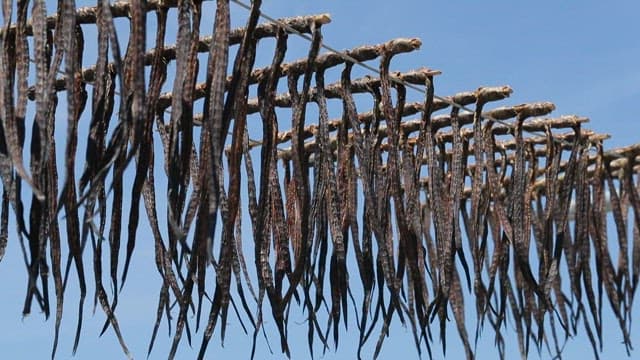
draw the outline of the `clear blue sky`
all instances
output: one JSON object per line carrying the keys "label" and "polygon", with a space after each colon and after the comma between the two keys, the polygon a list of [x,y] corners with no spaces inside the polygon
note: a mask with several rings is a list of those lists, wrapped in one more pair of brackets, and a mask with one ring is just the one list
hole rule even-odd
{"label": "clear blue sky", "polygon": [[[444,71],[436,80],[436,93],[443,96],[483,86],[510,85],[514,90],[513,97],[503,104],[550,100],[557,105],[556,115],[577,114],[591,118],[590,128],[614,136],[607,143],[609,147],[626,145],[640,141],[634,101],[640,94],[640,20],[640,4],[636,1],[546,1],[526,2],[502,1],[388,1],[301,0],[297,1],[265,1],[263,12],[276,17],[330,12],[333,22],[323,28],[325,43],[339,49],[383,42],[396,37],[419,37],[424,42],[420,51],[394,58],[392,70],[407,70],[426,66]],[[54,321],[45,321],[41,314],[35,313],[22,320],[21,313],[26,284],[26,274],[15,233],[0,266],[2,285],[0,313],[0,348],[7,359],[48,358],[51,349]],[[123,292],[117,314],[127,343],[136,358],[144,358],[154,319],[160,280],[153,262],[153,248],[147,225],[139,229],[139,239],[128,282]],[[124,357],[110,329],[101,339],[97,337],[104,319],[101,308],[90,314],[93,288],[89,287],[85,316],[84,332],[77,355],[78,359],[115,359]],[[209,346],[208,358],[248,358],[252,339],[243,334],[235,317],[230,314],[225,349],[220,349],[218,331]],[[75,273],[71,275],[67,296],[58,359],[70,358],[76,319]],[[390,337],[386,342],[380,358],[417,358],[409,330],[394,323]],[[606,304],[605,351],[601,358],[616,358],[624,355],[619,333]],[[309,358],[306,348],[306,323],[300,314],[290,322],[293,359]],[[330,353],[324,358],[339,359],[355,357],[356,331],[342,334],[339,354]],[[592,357],[591,347],[581,331],[580,338],[570,342],[565,350],[567,358]],[[167,322],[163,322],[151,359],[166,357],[171,338],[167,337]],[[486,330],[477,350],[481,358],[497,356],[490,331]],[[263,340],[259,342],[259,358],[279,359],[277,332],[272,328],[267,328],[275,355],[269,356]],[[455,358],[463,356],[455,327],[450,327],[448,356]],[[289,61],[306,54],[308,44],[301,40],[293,40],[289,46]],[[243,25],[247,11],[232,4],[234,25]],[[213,11],[209,3],[201,31],[208,34],[212,29]],[[184,336],[179,358],[193,358],[197,352],[189,349]],[[508,353],[517,358],[517,344],[513,337],[507,346]],[[258,59],[259,64],[269,63],[272,54],[266,50]],[[355,271],[352,275],[354,292],[360,288]],[[370,341],[364,354],[372,354],[375,343]],[[194,338],[194,348],[198,348],[201,339],[198,333]],[[92,269],[89,261],[87,268],[92,279]],[[443,357],[439,351],[434,351],[435,358]],[[49,9],[55,8],[54,2],[48,1]],[[165,191],[158,187],[158,197]],[[635,315],[640,315],[636,302]],[[633,333],[640,333],[635,324]],[[357,330],[352,322],[349,328]]]}

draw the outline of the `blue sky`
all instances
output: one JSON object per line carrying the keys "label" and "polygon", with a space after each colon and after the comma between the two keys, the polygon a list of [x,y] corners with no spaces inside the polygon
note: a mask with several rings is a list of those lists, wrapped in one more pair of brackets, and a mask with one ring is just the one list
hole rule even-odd
{"label": "blue sky", "polygon": [[[526,2],[502,1],[381,1],[300,0],[296,1],[264,1],[263,11],[273,17],[321,13],[331,13],[332,23],[323,28],[325,42],[340,50],[360,45],[380,43],[398,37],[418,37],[424,42],[420,51],[394,58],[392,70],[409,70],[424,66],[440,70],[444,73],[436,79],[436,93],[443,96],[483,86],[511,85],[515,93],[503,105],[534,101],[552,101],[557,105],[556,115],[577,114],[591,118],[588,128],[613,135],[607,147],[622,146],[640,141],[640,133],[634,101],[640,94],[640,23],[637,18],[640,13],[640,3],[634,1]],[[6,256],[0,264],[0,278],[3,282],[0,311],[0,347],[7,358],[20,359],[49,357],[54,323],[36,312],[23,320],[21,313],[27,278],[16,237],[10,239]],[[151,332],[160,282],[153,261],[153,249],[147,226],[142,225],[128,283],[123,292],[117,314],[127,343],[136,358],[144,358]],[[76,358],[115,359],[124,357],[111,330],[98,340],[104,316],[99,308],[91,315],[91,286],[85,311],[84,332]],[[250,355],[251,338],[243,334],[235,317],[230,315],[225,349],[219,347],[219,335],[214,337],[209,347],[208,358],[246,358]],[[76,319],[76,292],[73,274],[67,296],[58,359],[70,358]],[[417,358],[410,331],[395,323],[380,358]],[[308,358],[304,316],[292,317],[290,329],[294,359]],[[605,306],[606,318],[604,359],[624,356],[617,327]],[[353,358],[358,335],[354,332],[341,334],[340,353],[327,353],[326,359]],[[593,357],[590,346],[581,330],[579,338],[567,344],[566,358]],[[170,342],[164,321],[151,359],[166,357]],[[481,357],[498,356],[488,329],[477,349]],[[277,351],[277,334],[273,328],[266,327],[276,354],[269,355],[262,339],[258,358],[284,358]],[[287,59],[292,60],[306,54],[308,43],[292,38]],[[448,354],[452,359],[462,356],[455,328],[451,326]],[[243,25],[247,11],[232,4],[234,25]],[[212,16],[204,16],[202,33],[210,33],[213,11],[210,3],[206,8]],[[178,357],[191,358],[198,352],[190,350],[184,340]],[[256,60],[264,65],[271,60],[271,51],[266,51]],[[506,348],[516,356],[517,346],[514,337]],[[370,341],[364,354],[372,354],[375,343]],[[199,346],[200,334],[194,337],[194,348]],[[442,358],[436,343],[435,358]],[[162,196],[164,190],[159,186],[157,195]],[[359,289],[359,284],[354,280],[353,289]],[[421,94],[410,94],[416,100]],[[50,9],[56,4],[49,2]]]}

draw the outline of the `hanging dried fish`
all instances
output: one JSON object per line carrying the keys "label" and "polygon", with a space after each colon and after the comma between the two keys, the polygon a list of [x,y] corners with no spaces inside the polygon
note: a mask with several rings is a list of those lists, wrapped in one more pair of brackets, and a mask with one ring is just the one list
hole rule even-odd
{"label": "hanging dried fish", "polygon": [[[397,39],[380,44],[355,47],[342,53],[322,50],[322,28],[331,18],[324,14],[260,22],[261,0],[252,0],[246,26],[232,30],[230,0],[217,0],[213,29],[203,29],[202,0],[97,1],[96,6],[78,7],[74,0],[59,0],[55,12],[48,14],[44,0],[3,0],[0,39],[0,175],[3,193],[0,208],[0,261],[8,245],[11,208],[28,275],[23,313],[29,313],[34,303],[48,318],[52,311],[49,289],[51,271],[56,303],[52,358],[57,352],[68,278],[77,276],[80,292],[73,352],[79,345],[88,280],[95,285],[94,306],[99,303],[107,317],[102,332],[111,326],[126,356],[130,355],[115,315],[118,303],[127,300],[123,286],[134,263],[139,225],[146,221],[151,227],[157,272],[161,277],[154,325],[148,351],[150,355],[163,317],[174,332],[169,358],[174,358],[184,332],[190,345],[194,332],[201,332],[202,305],[209,299],[211,304],[198,355],[202,359],[216,327],[224,341],[230,304],[245,332],[253,332],[252,358],[268,311],[278,331],[281,351],[290,357],[289,320],[295,306],[301,307],[307,319],[307,345],[312,356],[316,339],[325,353],[330,332],[337,348],[341,323],[357,326],[359,359],[375,329],[380,330],[372,355],[376,358],[396,319],[409,324],[418,353],[425,347],[431,358],[434,341],[440,340],[446,352],[446,325],[452,313],[467,358],[474,357],[465,302],[475,302],[476,343],[488,323],[501,358],[509,351],[503,328],[513,323],[521,357],[526,357],[532,346],[560,357],[565,339],[583,327],[597,358],[601,348],[606,318],[603,304],[608,302],[630,352],[633,302],[640,277],[640,144],[605,151],[605,136],[584,128],[587,119],[574,116],[544,117],[554,109],[549,102],[486,109],[489,103],[509,97],[510,87],[488,87],[444,97],[435,96],[435,70],[390,71],[392,57],[419,49],[419,39]],[[307,55],[285,63],[290,33],[303,33],[311,43]],[[275,50],[270,66],[256,68],[259,41],[274,38]],[[380,61],[378,74],[351,79],[358,62]],[[125,57],[121,56],[116,18],[129,22]],[[59,94],[66,91],[66,127],[55,126]],[[178,20],[175,44],[164,44],[172,11]],[[103,244],[108,242],[110,287],[103,284]],[[84,49],[86,29],[96,27],[95,54]],[[93,277],[85,274],[84,251],[91,251]],[[424,101],[408,102],[408,91],[423,90]],[[166,182],[165,201],[156,200],[156,185]],[[58,157],[63,155],[64,177],[58,190]],[[434,339],[430,326],[437,316],[440,339]],[[29,139],[29,170],[23,163],[24,146]],[[121,259],[121,234],[126,226],[126,251]],[[200,69],[200,54],[209,54],[206,69]],[[337,69],[343,69],[338,82],[327,84]],[[311,119],[310,103],[317,105],[318,119]],[[256,147],[260,147],[260,165],[252,163]],[[61,135],[66,143],[63,152],[55,148]],[[610,226],[615,226],[616,242],[607,237]],[[229,54],[235,45],[237,52],[230,69]],[[90,86],[91,112],[84,112]],[[349,317],[348,298],[354,304],[355,316]],[[145,206],[146,220],[140,219],[140,200]],[[155,43],[146,45],[147,35],[155,32]],[[166,212],[166,226],[161,225],[158,212]],[[130,209],[123,219],[123,206],[130,200]],[[251,225],[241,222],[247,209]],[[353,262],[360,276],[348,273]],[[261,139],[249,138],[262,127]],[[354,95],[370,96],[370,105]],[[290,124],[278,119],[290,112]],[[341,109],[332,107],[333,98],[342,103]],[[156,13],[152,28],[147,12]],[[67,229],[60,233],[61,215]],[[358,277],[362,290],[353,287]],[[257,288],[250,282],[257,274]]]}

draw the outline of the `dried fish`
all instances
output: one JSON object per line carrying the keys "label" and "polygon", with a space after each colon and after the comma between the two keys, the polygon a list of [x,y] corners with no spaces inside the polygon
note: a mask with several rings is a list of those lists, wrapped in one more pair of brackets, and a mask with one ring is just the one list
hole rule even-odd
{"label": "dried fish", "polygon": [[[337,348],[341,324],[357,326],[359,359],[374,329],[378,335],[372,357],[377,357],[395,319],[409,325],[419,354],[425,347],[430,357],[438,336],[445,352],[450,309],[467,358],[474,357],[465,302],[475,303],[475,342],[488,323],[501,358],[507,351],[504,329],[508,321],[514,325],[520,354],[526,358],[532,346],[561,357],[564,340],[583,327],[597,358],[602,345],[604,323],[603,304],[609,302],[626,347],[630,351],[633,302],[640,278],[640,144],[605,151],[606,136],[584,128],[588,119],[576,116],[546,117],[555,107],[547,102],[489,108],[488,104],[509,97],[509,86],[481,88],[444,97],[435,94],[436,69],[391,72],[391,58],[419,49],[421,40],[400,38],[375,45],[358,46],[341,53],[323,50],[321,28],[332,20],[325,14],[261,21],[261,0],[252,0],[246,26],[232,30],[230,0],[217,0],[213,28],[203,30],[203,0],[97,1],[96,6],[78,7],[74,0],[59,0],[55,12],[48,14],[44,0],[3,0],[0,41],[0,173],[3,194],[0,206],[0,261],[10,241],[10,210],[13,214],[28,276],[23,313],[29,313],[34,303],[48,318],[52,311],[48,282],[53,278],[56,319],[52,357],[58,346],[68,278],[77,276],[80,293],[73,352],[78,348],[88,282],[95,284],[94,306],[100,305],[107,318],[102,332],[111,326],[126,356],[130,356],[116,317],[118,303],[126,300],[122,288],[134,264],[140,224],[148,221],[153,239],[156,269],[161,278],[155,321],[147,353],[151,353],[163,317],[174,332],[169,358],[174,358],[184,333],[191,344],[193,331],[203,333],[198,357],[202,359],[215,329],[224,341],[230,304],[245,332],[252,332],[254,358],[260,330],[266,335],[264,312],[269,310],[280,339],[280,351],[290,356],[288,327],[292,308],[299,305],[307,318],[307,342],[310,353],[327,350],[330,333]],[[311,41],[304,58],[285,63],[291,34],[300,32]],[[275,39],[274,59],[267,67],[255,67],[263,39]],[[381,65],[377,74],[351,79],[358,62],[376,60]],[[55,126],[59,94],[66,91],[66,127]],[[177,25],[176,44],[164,44],[173,11]],[[409,87],[424,90],[424,101],[407,102]],[[84,251],[92,252],[93,277],[85,273]],[[204,299],[212,302],[206,324],[200,329]],[[122,38],[114,18],[129,22],[128,36]],[[103,257],[108,257],[110,286],[103,284]],[[166,202],[156,199],[156,187],[166,184]],[[23,163],[23,151],[29,139],[29,169]],[[62,157],[64,176],[58,190],[58,163]],[[126,226],[126,251],[121,258],[121,234]],[[84,40],[97,42],[93,55],[84,46]],[[55,148],[60,135],[67,142],[62,153]],[[616,242],[608,238],[607,226],[615,226]],[[121,57],[119,40],[127,38],[126,53]],[[437,318],[439,333],[434,339],[430,326]],[[97,39],[84,39],[92,25]],[[84,111],[91,86],[91,111]],[[155,43],[147,45],[147,36],[155,31]],[[140,216],[140,200],[144,202],[146,220]],[[66,230],[61,233],[59,216],[64,216]],[[201,56],[208,56],[206,68],[201,69]],[[355,289],[353,279],[359,279],[363,290]],[[349,298],[356,316],[349,317]],[[128,217],[122,211],[130,198]],[[259,147],[260,163],[253,165]]]}

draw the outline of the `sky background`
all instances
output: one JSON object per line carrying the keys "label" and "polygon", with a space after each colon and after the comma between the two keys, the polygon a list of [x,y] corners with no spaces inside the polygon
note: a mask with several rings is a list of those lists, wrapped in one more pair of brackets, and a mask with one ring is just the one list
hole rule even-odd
{"label": "sky background", "polygon": [[[640,4],[636,1],[564,1],[515,2],[511,1],[381,1],[299,0],[295,1],[264,1],[263,12],[273,17],[326,13],[331,14],[332,24],[322,27],[325,43],[339,50],[361,45],[381,43],[397,37],[419,37],[423,44],[419,51],[394,58],[391,70],[410,70],[425,66],[443,71],[436,81],[436,94],[443,96],[484,86],[510,85],[514,90],[512,97],[500,105],[537,101],[553,101],[556,105],[555,115],[577,114],[591,118],[588,128],[613,135],[606,143],[608,148],[640,142],[640,136],[635,101],[640,94],[640,23],[637,18],[640,13]],[[54,318],[47,321],[37,312],[23,319],[21,313],[27,278],[15,233],[10,239],[6,256],[0,264],[1,291],[0,296],[0,347],[4,357],[14,359],[37,359],[49,357],[53,336]],[[152,328],[161,280],[153,262],[153,244],[147,226],[142,224],[129,278],[122,294],[117,313],[125,339],[136,358],[144,358]],[[97,338],[104,319],[101,308],[91,314],[93,289],[90,285],[86,304],[84,331],[76,359],[116,359],[124,357],[111,330],[101,338]],[[250,355],[251,337],[243,334],[235,317],[230,314],[225,348],[221,349],[217,330],[209,346],[207,358],[246,358]],[[70,359],[76,320],[76,303],[75,274],[71,275],[57,358]],[[379,358],[417,358],[410,331],[395,323]],[[605,303],[604,359],[625,356],[617,327]],[[292,359],[308,359],[305,318],[301,314],[290,322]],[[350,323],[350,333],[341,333],[340,352],[327,352],[324,359],[345,359],[355,357],[358,336],[354,323]],[[581,330],[578,338],[570,341],[565,350],[566,358],[594,357],[589,344]],[[257,359],[280,359],[277,333],[267,326],[274,355],[269,354],[263,339],[259,340]],[[151,358],[165,358],[171,342],[164,321]],[[479,358],[498,356],[493,344],[493,334],[487,330],[478,345]],[[455,328],[450,326],[447,357],[460,358],[463,354]],[[303,40],[291,39],[287,60],[293,60],[306,54],[309,45]],[[194,358],[200,343],[200,333],[193,338],[195,351],[186,346],[185,335],[177,358]],[[206,6],[201,31],[210,35],[214,15],[212,2]],[[232,4],[233,27],[243,25],[248,11]],[[273,50],[259,51],[257,66],[269,64]],[[507,353],[517,357],[517,343],[514,337],[507,341]],[[372,354],[376,343],[374,338],[367,344],[364,354]],[[433,358],[443,358],[437,340]],[[354,292],[361,288],[357,281],[351,280]],[[470,321],[468,328],[472,337],[475,322]],[[408,97],[417,100],[423,96],[413,93]],[[159,184],[157,192],[160,199],[164,190]],[[48,1],[49,10],[55,8],[55,2]],[[177,30],[166,40],[171,44]],[[86,268],[92,278],[91,262]],[[636,323],[632,334],[640,331]],[[317,346],[316,357],[322,356]],[[530,358],[538,358],[533,350]],[[639,314],[637,302],[634,315]],[[549,358],[544,351],[541,358]],[[151,34],[148,46],[153,44]]]}

